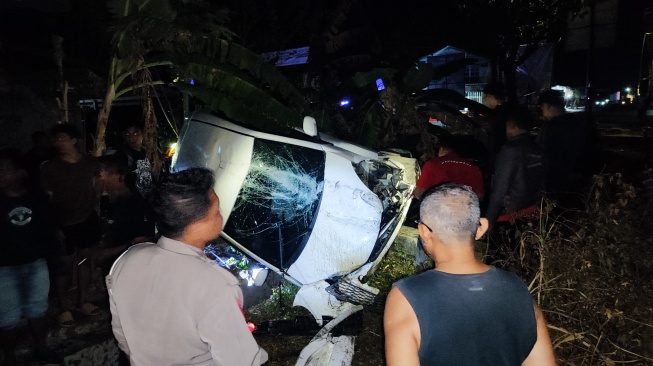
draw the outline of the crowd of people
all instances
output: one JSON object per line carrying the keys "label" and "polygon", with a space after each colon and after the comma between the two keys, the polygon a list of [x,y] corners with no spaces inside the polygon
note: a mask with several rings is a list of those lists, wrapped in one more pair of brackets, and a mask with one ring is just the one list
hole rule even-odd
{"label": "crowd of people", "polygon": [[518,219],[530,217],[539,210],[542,196],[558,201],[561,206],[573,206],[573,194],[581,177],[582,166],[587,156],[590,133],[583,119],[565,112],[565,102],[562,93],[553,89],[542,92],[539,97],[542,123],[536,136],[531,132],[536,125],[537,116],[526,107],[507,102],[505,92],[499,84],[489,84],[484,91],[483,102],[490,111],[486,131],[487,138],[486,147],[487,156],[481,157],[460,156],[460,152],[465,150],[462,141],[454,135],[441,135],[437,144],[439,155],[423,164],[421,175],[416,183],[415,196],[419,200],[429,189],[445,183],[455,183],[470,186],[480,199],[483,216],[488,218],[490,229],[501,223],[511,223]]}
{"label": "crowd of people", "polygon": [[[46,317],[49,305],[48,295],[52,294],[55,299],[58,323],[62,328],[76,325],[75,313],[91,317],[100,313],[100,308],[88,299],[94,271],[100,267],[105,275],[111,264],[129,245],[154,239],[154,222],[144,196],[152,181],[148,163],[142,147],[142,130],[134,125],[125,128],[125,145],[115,154],[96,158],[80,151],[81,133],[73,124],[56,124],[48,133],[39,130],[32,135],[33,148],[24,154],[16,149],[0,149],[0,208],[3,219],[0,223],[0,339],[4,356],[3,365],[16,364],[15,351],[19,324],[24,317],[34,338],[35,358],[45,362],[58,364],[63,357],[46,346]],[[101,194],[107,195],[106,206],[100,209]],[[70,300],[71,289],[75,290],[75,298]]]}
{"label": "crowd of people", "polygon": [[[35,356],[45,362],[60,363],[62,357],[46,346],[46,316],[50,291],[56,298],[59,326],[74,326],[76,313],[94,316],[100,309],[88,299],[93,270],[100,267],[106,278],[113,332],[126,360],[133,365],[261,365],[269,358],[250,333],[243,315],[243,297],[236,278],[204,255],[204,246],[219,236],[223,224],[211,170],[196,168],[165,174],[155,179],[143,147],[143,130],[135,125],[124,129],[125,146],[114,154],[96,158],[80,152],[81,133],[71,124],[56,124],[49,133],[55,151],[49,148],[45,133],[34,133],[34,147],[27,155],[15,150],[0,149],[0,209],[3,216],[0,237],[0,332],[5,366],[15,362],[16,328],[24,317],[34,337]],[[437,263],[435,269],[397,282],[388,297],[384,318],[387,365],[401,365],[458,364],[552,365],[556,362],[542,313],[534,303],[522,279],[477,260],[472,243],[498,222],[511,221],[533,213],[543,192],[559,195],[573,183],[575,168],[583,152],[584,126],[565,115],[563,97],[550,90],[539,97],[544,122],[537,140],[529,134],[532,118],[528,110],[518,106],[504,106],[505,96],[494,86],[487,89],[485,100],[492,109],[489,152],[492,169],[482,169],[458,154],[455,136],[439,139],[439,156],[424,164],[414,195],[420,200],[420,219],[418,228],[424,251]],[[73,302],[67,297],[72,280],[77,293]],[[99,209],[101,192],[106,195],[109,206]],[[155,221],[159,239],[155,240]]]}

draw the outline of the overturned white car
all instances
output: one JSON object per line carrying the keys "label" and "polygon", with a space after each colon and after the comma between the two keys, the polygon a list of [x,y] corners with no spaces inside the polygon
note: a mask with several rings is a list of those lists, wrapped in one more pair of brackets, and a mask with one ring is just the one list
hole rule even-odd
{"label": "overturned white car", "polygon": [[371,305],[378,291],[362,283],[361,278],[373,271],[385,254],[398,232],[408,209],[419,168],[415,160],[403,152],[376,152],[318,133],[311,117],[305,117],[303,130],[290,130],[287,136],[257,132],[221,118],[210,112],[197,112],[185,123],[172,163],[172,171],[196,167],[205,167],[215,172],[215,189],[220,199],[225,225],[222,236],[236,248],[300,287],[293,305],[306,307],[319,323],[351,312],[358,305]]}

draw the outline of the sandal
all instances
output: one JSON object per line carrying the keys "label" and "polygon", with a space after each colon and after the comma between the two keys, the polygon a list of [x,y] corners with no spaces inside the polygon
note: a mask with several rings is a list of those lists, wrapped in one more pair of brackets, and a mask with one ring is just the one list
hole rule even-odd
{"label": "sandal", "polygon": [[61,327],[71,327],[75,325],[75,322],[72,314],[70,311],[66,311],[58,315],[58,322]]}
{"label": "sandal", "polygon": [[90,303],[85,303],[85,304],[81,306],[80,311],[84,314],[88,316],[92,316],[96,315],[100,313],[100,308]]}

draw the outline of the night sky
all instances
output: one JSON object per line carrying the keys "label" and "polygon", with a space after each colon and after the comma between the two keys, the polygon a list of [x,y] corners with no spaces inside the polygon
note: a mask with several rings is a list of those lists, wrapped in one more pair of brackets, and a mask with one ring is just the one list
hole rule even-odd
{"label": "night sky", "polygon": [[[64,37],[66,67],[72,70],[90,69],[100,77],[104,77],[109,54],[110,18],[102,9],[104,2],[69,1],[3,0],[0,4],[1,71],[10,74],[35,72],[53,68],[50,32]],[[351,53],[373,53],[386,62],[406,62],[435,51],[449,44],[463,49],[475,47],[465,41],[471,39],[460,19],[453,17],[452,2],[427,2],[412,0],[379,3],[371,0],[360,0],[351,2],[339,31],[366,30],[366,37],[345,51]],[[327,5],[317,2],[288,0],[273,2],[261,1],[249,4],[234,0],[222,2],[232,10],[232,21],[229,26],[237,35],[235,40],[257,52],[271,51],[282,48],[298,47],[313,43],[324,30],[324,17],[338,9],[337,5]],[[635,85],[638,75],[643,29],[643,9],[651,4],[645,0],[613,0],[618,2],[618,16],[614,28],[615,46],[595,49],[593,56],[594,86],[598,89],[615,89]],[[584,87],[587,70],[587,51],[566,52],[564,37],[556,47],[552,84],[559,84]],[[75,78],[71,72],[70,78],[73,83]]]}

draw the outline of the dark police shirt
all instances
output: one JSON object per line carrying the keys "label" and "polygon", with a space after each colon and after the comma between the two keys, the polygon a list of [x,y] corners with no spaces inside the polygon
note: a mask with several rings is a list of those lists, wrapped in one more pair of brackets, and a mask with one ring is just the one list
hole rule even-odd
{"label": "dark police shirt", "polygon": [[394,284],[406,298],[414,310],[420,327],[421,341],[419,356],[421,365],[520,365],[530,353],[537,339],[536,322],[533,300],[524,282],[515,274],[492,267],[489,271],[479,274],[451,274],[430,270],[418,275],[401,280]]}
{"label": "dark police shirt", "polygon": [[30,263],[45,256],[53,249],[54,239],[54,227],[51,220],[47,198],[41,194],[29,192],[19,197],[11,197],[0,194],[0,266],[15,266]]}

